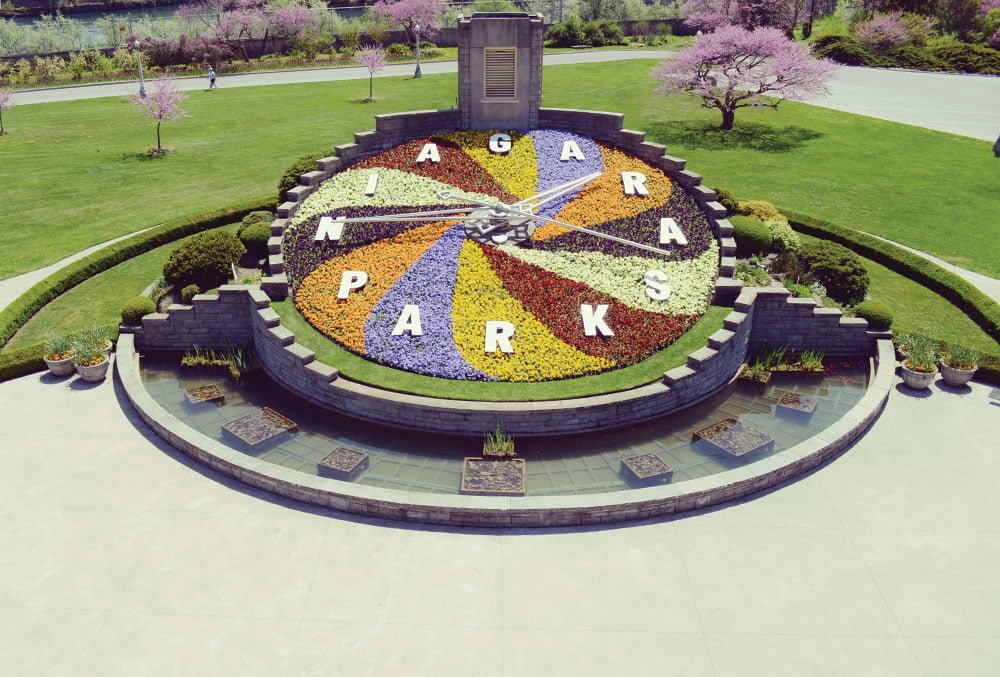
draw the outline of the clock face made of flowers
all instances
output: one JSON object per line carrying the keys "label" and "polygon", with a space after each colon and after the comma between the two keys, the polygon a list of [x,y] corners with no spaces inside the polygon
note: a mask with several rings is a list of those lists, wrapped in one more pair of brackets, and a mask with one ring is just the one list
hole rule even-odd
{"label": "clock face made of flowers", "polygon": [[414,140],[364,159],[324,182],[303,204],[290,221],[283,240],[285,270],[298,312],[321,333],[358,355],[393,368],[440,378],[487,381],[534,382],[595,374],[636,363],[675,341],[707,310],[718,273],[719,250],[706,216],[687,192],[658,169],[618,149],[570,132],[543,129],[528,132],[460,131]]}

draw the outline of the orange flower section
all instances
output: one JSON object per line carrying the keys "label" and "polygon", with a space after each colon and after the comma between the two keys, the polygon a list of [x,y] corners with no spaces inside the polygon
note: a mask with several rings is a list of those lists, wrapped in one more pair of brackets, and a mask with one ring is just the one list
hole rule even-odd
{"label": "orange flower section", "polygon": [[[364,327],[374,307],[409,267],[413,265],[453,224],[444,222],[435,222],[406,232],[389,239],[354,250],[341,257],[331,259],[320,265],[304,279],[295,296],[296,307],[306,320],[319,331],[359,354],[365,354]],[[370,278],[363,288],[352,291],[347,299],[337,299],[343,272],[349,270],[365,271]]]}
{"label": "orange flower section", "polygon": [[[660,170],[615,148],[600,144],[604,163],[604,172],[602,176],[589,183],[580,194],[560,211],[555,218],[578,226],[592,228],[604,223],[634,216],[666,204],[670,197],[673,187],[671,180]],[[645,186],[650,194],[646,196],[624,195],[622,172],[639,172],[646,176]],[[537,241],[549,239],[571,231],[566,228],[552,224],[544,224],[537,229],[531,238]]]}

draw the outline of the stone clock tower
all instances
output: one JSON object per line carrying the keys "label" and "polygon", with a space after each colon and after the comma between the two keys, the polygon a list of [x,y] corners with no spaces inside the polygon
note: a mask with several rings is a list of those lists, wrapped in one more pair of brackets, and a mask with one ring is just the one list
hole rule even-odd
{"label": "stone clock tower", "polygon": [[541,16],[524,13],[475,13],[472,17],[460,19],[458,25],[459,106],[462,128],[475,130],[498,129],[529,129],[538,127],[541,94],[544,23]]}

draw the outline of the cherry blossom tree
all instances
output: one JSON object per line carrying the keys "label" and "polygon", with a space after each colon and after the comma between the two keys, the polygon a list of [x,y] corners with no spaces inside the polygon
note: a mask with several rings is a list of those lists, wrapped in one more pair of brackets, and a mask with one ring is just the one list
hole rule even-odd
{"label": "cherry blossom tree", "polygon": [[409,41],[413,42],[416,38],[415,26],[419,25],[421,35],[428,36],[432,35],[440,29],[442,12],[441,5],[435,0],[380,0],[372,6],[372,13],[377,17],[385,17],[391,25],[402,27],[407,34]]}
{"label": "cherry blossom tree", "polygon": [[0,88],[0,135],[7,134],[3,126],[2,113],[7,110],[9,110],[16,105],[13,99],[14,90],[8,89]]}
{"label": "cherry blossom tree", "polygon": [[373,76],[383,70],[386,63],[386,54],[384,50],[376,46],[365,46],[356,50],[354,54],[354,59],[357,64],[367,68],[370,76],[370,83],[369,100],[373,99]]}
{"label": "cherry blossom tree", "polygon": [[188,96],[177,89],[175,79],[166,71],[162,76],[155,80],[152,88],[144,98],[138,92],[127,98],[133,105],[135,111],[144,115],[148,118],[157,121],[157,142],[156,153],[163,153],[160,131],[161,123],[170,122],[187,117],[187,113],[179,106],[180,102]]}
{"label": "cherry blossom tree", "polygon": [[812,57],[807,47],[791,41],[777,28],[761,28],[751,31],[735,26],[729,26],[698,37],[692,45],[678,52],[674,58],[667,58],[653,69],[653,77],[661,83],[656,91],[668,95],[683,91],[702,98],[702,107],[719,109],[722,114],[721,130],[727,131],[733,128],[736,110],[743,107],[761,107],[776,108],[785,99],[802,100],[826,93],[826,83],[836,67],[832,61]]}

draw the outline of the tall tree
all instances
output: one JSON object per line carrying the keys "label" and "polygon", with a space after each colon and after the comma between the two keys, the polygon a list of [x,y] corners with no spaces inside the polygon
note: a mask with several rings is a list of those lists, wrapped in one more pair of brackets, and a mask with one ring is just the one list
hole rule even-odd
{"label": "tall tree", "polygon": [[180,102],[188,96],[177,89],[175,79],[167,72],[155,81],[152,88],[144,98],[137,93],[128,97],[136,111],[157,122],[157,143],[156,152],[162,153],[161,136],[161,125],[165,122],[171,122],[188,116],[180,106]]}
{"label": "tall tree", "polygon": [[428,36],[435,34],[441,27],[442,7],[436,0],[380,0],[372,6],[372,13],[377,17],[384,17],[391,25],[401,27],[407,34],[409,41],[413,42],[416,37],[415,27],[419,25],[421,35]]}
{"label": "tall tree", "polygon": [[14,90],[8,89],[0,88],[0,135],[6,134],[3,124],[2,113],[7,110],[9,110],[16,105],[13,99]]}
{"label": "tall tree", "polygon": [[785,99],[803,100],[825,93],[826,83],[836,67],[831,61],[812,57],[807,47],[791,41],[778,29],[762,28],[752,31],[736,26],[728,26],[711,33],[697,37],[692,45],[678,52],[674,58],[667,58],[654,69],[653,77],[660,82],[658,92],[669,95],[683,91],[702,98],[702,107],[718,109],[722,115],[721,131],[733,129],[736,110],[743,107],[761,107],[776,108]]}

